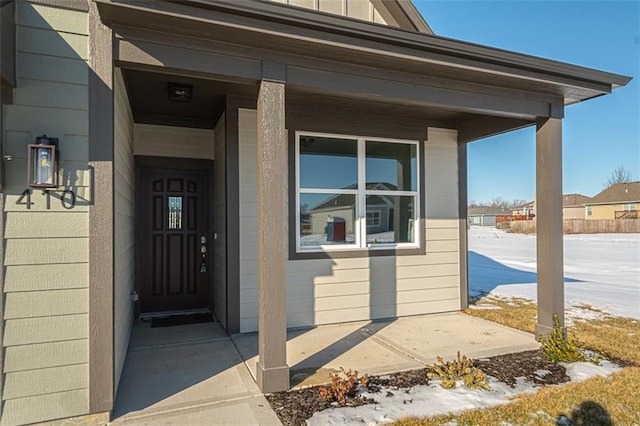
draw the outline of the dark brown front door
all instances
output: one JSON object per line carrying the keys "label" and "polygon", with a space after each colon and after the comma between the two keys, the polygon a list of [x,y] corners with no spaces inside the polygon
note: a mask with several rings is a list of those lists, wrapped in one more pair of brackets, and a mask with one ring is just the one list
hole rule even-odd
{"label": "dark brown front door", "polygon": [[208,303],[209,252],[207,182],[208,171],[162,170],[149,168],[140,170],[137,184],[139,205],[137,211],[138,217],[136,230],[137,238],[136,250],[141,313],[206,308]]}

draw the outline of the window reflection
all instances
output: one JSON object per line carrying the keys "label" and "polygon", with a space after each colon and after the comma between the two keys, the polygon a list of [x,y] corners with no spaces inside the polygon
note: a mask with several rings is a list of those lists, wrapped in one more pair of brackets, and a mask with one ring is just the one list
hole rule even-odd
{"label": "window reflection", "polygon": [[352,194],[326,194],[300,194],[300,243],[301,247],[310,246],[355,244],[356,195]]}
{"label": "window reflection", "polygon": [[357,144],[356,140],[312,136],[300,136],[300,155],[299,159],[300,181],[300,188],[350,189],[357,188],[358,176]]}
{"label": "window reflection", "polygon": [[368,244],[414,243],[415,203],[415,196],[381,195],[367,195],[366,200],[367,235],[366,239]]}
{"label": "window reflection", "polygon": [[182,197],[168,196],[168,229],[182,229]]}
{"label": "window reflection", "polygon": [[[366,175],[367,189],[383,189],[403,191],[417,191],[417,146],[414,144],[403,144],[386,142],[366,141]],[[381,188],[370,188],[378,184]]]}

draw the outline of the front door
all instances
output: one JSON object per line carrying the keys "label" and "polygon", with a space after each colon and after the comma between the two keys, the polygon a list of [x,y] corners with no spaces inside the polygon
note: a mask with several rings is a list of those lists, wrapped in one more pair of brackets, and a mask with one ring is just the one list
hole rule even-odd
{"label": "front door", "polygon": [[138,196],[136,257],[138,276],[137,280],[140,293],[140,313],[144,313],[206,308],[208,304],[209,255],[207,182],[208,170],[171,170],[146,168],[139,171],[137,184]]}

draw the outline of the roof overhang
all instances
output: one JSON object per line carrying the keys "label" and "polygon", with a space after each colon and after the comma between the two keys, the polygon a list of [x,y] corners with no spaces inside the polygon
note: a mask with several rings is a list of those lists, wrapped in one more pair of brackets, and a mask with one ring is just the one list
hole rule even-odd
{"label": "roof overhang", "polygon": [[[244,64],[242,77],[248,79],[263,78],[264,63],[285,61],[287,84],[331,94],[344,93],[360,96],[364,99],[391,99],[408,105],[429,102],[434,106],[457,108],[461,111],[496,116],[499,121],[484,122],[484,134],[469,133],[468,140],[529,125],[538,117],[563,117],[564,106],[610,93],[614,88],[626,85],[632,78],[602,71],[484,46],[289,6],[270,1],[247,0],[240,2],[233,0],[186,0],[179,3],[153,0],[95,0],[104,23],[111,26],[120,37],[117,60],[127,62],[127,48],[148,56],[158,55],[163,43],[129,43],[128,39],[136,38],[135,31],[151,31],[170,44],[180,37],[190,38],[184,44],[194,51],[213,49],[211,41],[216,41],[215,46],[226,46],[228,56]],[[446,105],[454,93],[460,98],[459,104]],[[155,58],[157,63],[167,66],[166,61]],[[338,65],[342,73],[334,72]],[[320,69],[320,62],[328,69]]]}
{"label": "roof overhang", "polygon": [[640,199],[636,199],[638,200],[620,200],[616,201],[596,202],[588,202],[583,205],[585,206],[589,206],[608,205],[629,204],[636,203],[640,203]]}

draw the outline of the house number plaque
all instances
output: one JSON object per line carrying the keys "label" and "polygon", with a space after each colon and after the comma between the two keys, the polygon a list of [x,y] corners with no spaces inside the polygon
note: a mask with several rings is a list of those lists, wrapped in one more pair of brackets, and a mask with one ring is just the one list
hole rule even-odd
{"label": "house number plaque", "polygon": [[[42,191],[42,195],[45,197],[46,207],[47,211],[51,209],[51,204],[52,192],[54,198],[58,198],[63,208],[68,209],[73,209],[76,204],[76,196],[75,192],[69,189],[66,189],[62,191]],[[29,188],[24,190],[20,196],[16,201],[16,205],[25,205],[28,210],[31,210],[31,205],[35,204],[32,200],[32,190]]]}

